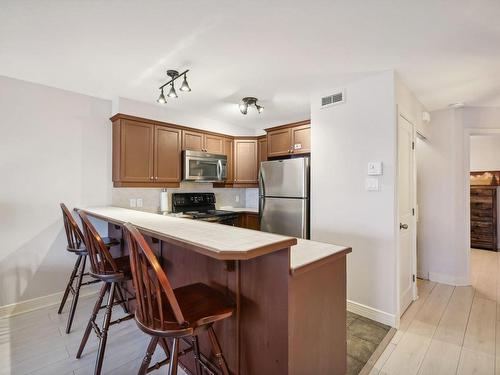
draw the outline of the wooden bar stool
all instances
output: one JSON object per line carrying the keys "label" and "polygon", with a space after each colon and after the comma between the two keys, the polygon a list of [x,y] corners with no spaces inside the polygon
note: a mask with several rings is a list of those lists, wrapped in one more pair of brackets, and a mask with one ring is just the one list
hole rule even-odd
{"label": "wooden bar stool", "polygon": [[[199,283],[188,285],[173,289],[164,271],[159,264],[158,260],[140,232],[132,224],[124,224],[124,234],[129,247],[132,276],[137,300],[135,315],[136,322],[140,329],[152,337],[138,374],[145,374],[151,370],[169,362],[169,375],[177,374],[179,351],[179,339],[186,341],[192,345],[189,351],[193,350],[196,367],[196,374],[201,375],[205,370],[211,374],[218,372],[216,367],[199,352],[198,335],[207,331],[213,353],[217,359],[218,365],[222,374],[228,375],[229,371],[213,328],[214,323],[230,317],[234,311],[234,303],[221,293],[205,284]],[[169,358],[149,368],[150,361],[157,345],[167,346],[167,338],[172,339],[171,354]],[[187,350],[181,354],[187,354]]]}
{"label": "wooden bar stool", "polygon": [[[109,327],[119,323],[133,318],[135,314],[131,314],[111,322],[113,306],[120,304],[126,313],[128,313],[126,301],[120,284],[131,279],[129,256],[125,256],[114,258],[111,255],[103,240],[84,212],[79,211],[82,222],[84,237],[90,261],[91,267],[90,275],[95,278],[104,282],[93,310],[77,353],[76,358],[80,358],[93,328],[99,340],[99,345],[94,373],[95,375],[99,375],[101,372],[105,351]],[[101,308],[105,308],[105,313],[101,327],[98,326],[96,322],[97,314]],[[104,296],[106,292],[109,292],[108,299],[106,305],[101,306]]]}
{"label": "wooden bar stool", "polygon": [[[68,317],[66,329],[66,334],[70,333],[79,298],[80,288],[83,286],[99,282],[101,281],[95,279],[83,282],[83,277],[90,275],[85,271],[87,254],[87,250],[84,244],[84,237],[76,221],[64,203],[60,204],[62,210],[63,218],[67,241],[67,251],[76,255],[77,257],[58,310],[58,314],[61,314],[67,300],[69,293],[71,293],[73,297]],[[121,244],[117,239],[106,237],[102,239],[107,248]]]}

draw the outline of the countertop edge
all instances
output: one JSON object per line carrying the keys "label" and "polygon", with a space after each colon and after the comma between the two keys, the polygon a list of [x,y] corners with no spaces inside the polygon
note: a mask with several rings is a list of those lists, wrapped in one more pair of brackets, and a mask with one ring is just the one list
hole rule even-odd
{"label": "countertop edge", "polygon": [[339,258],[343,257],[352,252],[352,247],[347,247],[343,249],[335,252],[329,255],[323,257],[301,265],[297,267],[290,267],[290,273],[292,276],[296,276],[302,273],[307,272],[313,269],[321,266],[328,263],[335,261]]}
{"label": "countertop edge", "polygon": [[[185,240],[181,240],[171,236],[148,229],[132,223],[134,225],[143,233],[159,239],[188,249],[219,260],[247,260],[259,257],[283,249],[292,247],[297,244],[297,238],[289,238],[264,246],[255,248],[245,251],[220,251],[220,250],[208,247],[201,247],[198,245]],[[121,225],[125,224],[125,221],[115,219],[90,211],[85,208],[81,208],[75,207],[74,211],[82,211],[91,216],[108,222],[115,225]]]}

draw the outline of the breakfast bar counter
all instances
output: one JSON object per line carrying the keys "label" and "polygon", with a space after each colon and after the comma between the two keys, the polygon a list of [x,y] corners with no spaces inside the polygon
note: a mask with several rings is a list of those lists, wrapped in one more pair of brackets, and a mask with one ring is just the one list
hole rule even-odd
{"label": "breakfast bar counter", "polygon": [[[235,227],[167,216],[115,207],[96,207],[83,209],[88,215],[107,222],[110,237],[122,238],[121,225],[130,222],[140,230],[159,258],[174,288],[191,283],[202,282],[217,289],[233,299],[237,310],[234,316],[214,326],[231,373],[236,374],[345,374],[346,367],[346,255],[350,252],[350,248]],[[193,374],[194,367],[189,355],[181,359],[182,365]],[[208,358],[212,360],[208,343],[200,339],[201,351]],[[122,241],[121,253],[127,253],[127,244]]]}

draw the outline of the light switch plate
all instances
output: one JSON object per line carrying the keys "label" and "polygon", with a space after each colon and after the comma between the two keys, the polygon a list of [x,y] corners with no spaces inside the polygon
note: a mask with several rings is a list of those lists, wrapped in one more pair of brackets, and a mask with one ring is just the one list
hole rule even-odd
{"label": "light switch plate", "polygon": [[137,198],[136,203],[137,203],[137,207],[143,207],[143,202],[142,198]]}
{"label": "light switch plate", "polygon": [[135,208],[137,206],[136,201],[136,199],[130,199],[129,202],[129,206],[133,208]]}
{"label": "light switch plate", "polygon": [[239,202],[239,195],[236,195],[235,197],[235,201],[238,202]]}
{"label": "light switch plate", "polygon": [[368,165],[368,175],[382,175],[383,173],[383,167],[382,162],[369,162]]}
{"label": "light switch plate", "polygon": [[365,181],[365,187],[367,191],[379,191],[379,182],[378,178],[374,177],[367,177]]}

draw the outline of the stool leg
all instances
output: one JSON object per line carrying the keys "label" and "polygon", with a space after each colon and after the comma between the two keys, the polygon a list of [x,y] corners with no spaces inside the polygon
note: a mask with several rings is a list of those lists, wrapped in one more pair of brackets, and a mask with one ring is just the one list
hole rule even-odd
{"label": "stool leg", "polygon": [[199,343],[198,336],[192,336],[192,344],[195,361],[195,365],[196,375],[202,375],[202,369],[200,361],[200,356]]}
{"label": "stool leg", "polygon": [[70,291],[81,261],[82,255],[78,255],[78,256],[71,274],[67,285],[60,305],[58,310],[58,314],[61,314],[65,304]]}
{"label": "stool leg", "polygon": [[170,349],[169,351],[167,340],[165,338],[161,338],[159,341],[159,343],[162,347],[166,355],[166,358],[169,359],[170,357]]}
{"label": "stool leg", "polygon": [[[122,301],[125,301],[124,295],[121,285],[117,285],[116,288],[117,298]],[[121,305],[123,310],[126,315],[127,313],[128,315],[129,311],[125,302],[122,302]]]}
{"label": "stool leg", "polygon": [[108,332],[110,322],[112,313],[113,304],[115,296],[116,286],[116,282],[112,282],[109,293],[108,300],[101,330],[101,336],[99,344],[98,352],[94,374],[95,375],[100,375],[104,358]]}
{"label": "stool leg", "polygon": [[139,370],[138,375],[145,375],[147,372],[147,370],[151,361],[152,355],[153,355],[158,343],[159,339],[159,337],[155,336],[153,337],[152,337],[148,346],[146,354],[144,358],[143,359],[141,366]]}
{"label": "stool leg", "polygon": [[214,330],[212,326],[211,325],[208,329],[208,333],[210,340],[213,352],[217,359],[219,366],[222,371],[223,375],[229,375],[229,371],[223,355],[219,344]]}
{"label": "stool leg", "polygon": [[89,337],[90,333],[92,329],[92,325],[95,321],[103,300],[105,294],[109,288],[109,283],[103,283],[101,289],[90,318],[88,323],[78,351],[76,357],[78,359],[80,358]]}
{"label": "stool leg", "polygon": [[66,334],[69,334],[70,332],[76,309],[78,302],[80,289],[81,287],[83,276],[85,272],[86,261],[87,255],[82,255],[83,260],[81,263],[81,267],[80,267],[76,286],[74,290],[75,291],[69,313],[66,330]]}
{"label": "stool leg", "polygon": [[179,338],[174,338],[173,341],[172,345],[171,358],[169,366],[168,375],[177,375],[178,361],[179,342]]}

